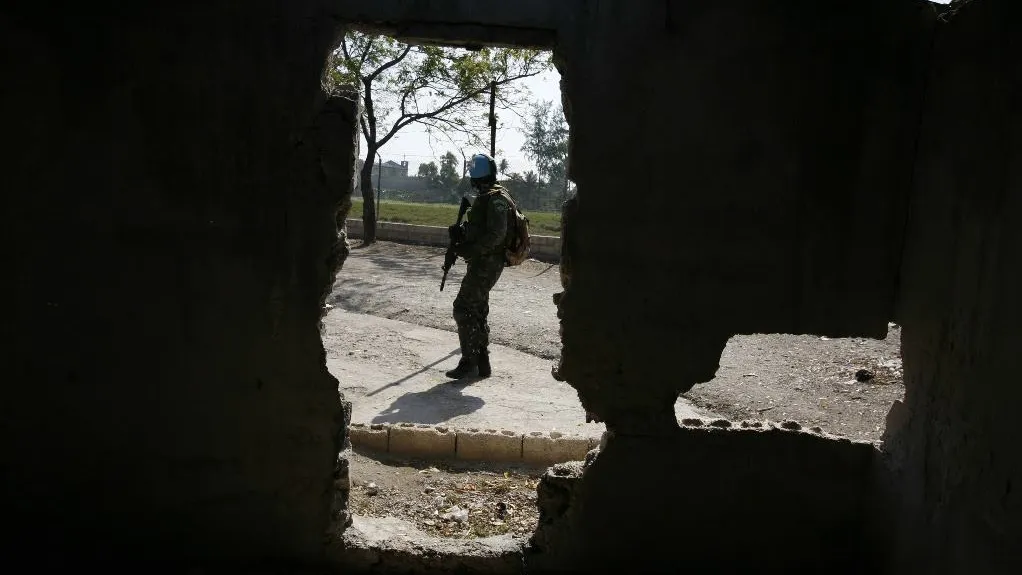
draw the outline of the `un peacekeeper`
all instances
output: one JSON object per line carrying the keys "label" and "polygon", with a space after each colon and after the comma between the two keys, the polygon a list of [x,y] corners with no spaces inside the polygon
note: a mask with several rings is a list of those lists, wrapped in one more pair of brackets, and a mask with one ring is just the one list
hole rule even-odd
{"label": "un peacekeeper", "polygon": [[499,278],[505,266],[509,203],[505,189],[496,182],[497,171],[495,161],[487,154],[477,154],[472,158],[469,170],[472,185],[478,192],[461,230],[452,225],[452,237],[460,237],[455,249],[458,256],[466,259],[467,269],[453,305],[453,316],[457,325],[461,351],[461,359],[456,367],[446,373],[447,377],[458,380],[476,373],[481,377],[489,377],[491,373],[488,348],[489,330],[487,319],[489,308],[489,293]]}

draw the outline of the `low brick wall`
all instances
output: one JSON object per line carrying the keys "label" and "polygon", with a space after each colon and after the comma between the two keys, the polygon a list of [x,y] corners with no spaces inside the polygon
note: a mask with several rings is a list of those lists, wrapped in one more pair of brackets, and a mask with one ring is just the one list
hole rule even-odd
{"label": "low brick wall", "polygon": [[[380,221],[377,225],[377,239],[385,241],[401,242],[444,247],[448,246],[448,236],[446,227],[417,225]],[[560,259],[560,237],[550,236],[532,235],[530,257],[541,261],[557,263]],[[363,233],[362,219],[346,219],[346,226],[347,236],[354,238],[361,238]]]}
{"label": "low brick wall", "polygon": [[[504,430],[471,428],[461,429],[446,426],[411,423],[378,424],[352,423],[348,429],[352,447],[356,449],[429,459],[451,459],[519,463],[541,466],[584,460],[588,452],[600,446],[601,438],[556,432],[516,432]],[[681,429],[686,430],[705,429],[709,431],[749,432],[753,431],[774,432],[779,431],[834,438],[818,427],[806,429],[796,421],[752,421],[732,422],[723,418],[706,421],[696,418],[686,418],[681,421]],[[850,440],[838,438],[846,443]]]}
{"label": "low brick wall", "polygon": [[352,423],[349,429],[350,442],[354,448],[424,458],[443,458],[483,461],[497,461],[544,466],[571,461],[583,460],[588,451],[598,446],[601,439],[553,432],[547,433],[537,432],[519,433],[503,430],[470,428],[460,429],[422,424],[403,423],[395,424],[374,424]]}

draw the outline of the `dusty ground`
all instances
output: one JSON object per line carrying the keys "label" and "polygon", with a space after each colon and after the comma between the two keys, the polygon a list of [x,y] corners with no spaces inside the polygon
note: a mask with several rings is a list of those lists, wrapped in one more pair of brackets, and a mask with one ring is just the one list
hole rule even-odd
{"label": "dusty ground", "polygon": [[[734,336],[723,352],[716,378],[684,394],[696,404],[734,420],[749,419],[796,420],[807,426],[819,426],[827,432],[865,440],[877,440],[882,433],[885,417],[893,401],[904,397],[900,355],[900,329],[892,327],[886,340],[841,339],[775,334]],[[451,271],[445,291],[439,292],[443,249],[381,242],[366,248],[355,246],[339,277],[329,302],[344,309],[452,331],[451,307],[465,266],[461,261]],[[490,324],[492,340],[539,357],[555,360],[559,354],[558,322],[551,295],[561,290],[557,266],[531,261],[506,270],[491,294]],[[857,381],[855,372],[865,369],[876,375],[865,381]]]}
{"label": "dusty ground", "polygon": [[451,462],[441,463],[402,459],[375,459],[366,455],[354,454],[349,458],[352,483],[348,508],[356,515],[375,517],[391,516],[410,521],[424,532],[441,537],[470,538],[507,534],[525,538],[531,535],[538,523],[537,494],[536,487],[542,470]]}
{"label": "dusty ground", "polygon": [[[466,265],[461,259],[450,271],[444,292],[439,291],[445,249],[381,242],[363,249],[355,239],[351,253],[340,272],[331,297],[327,302],[347,310],[453,331],[452,306]],[[520,266],[506,269],[491,293],[490,322],[492,340],[538,357],[555,360],[559,357],[560,347],[556,309],[551,298],[560,288],[558,266],[528,260]]]}

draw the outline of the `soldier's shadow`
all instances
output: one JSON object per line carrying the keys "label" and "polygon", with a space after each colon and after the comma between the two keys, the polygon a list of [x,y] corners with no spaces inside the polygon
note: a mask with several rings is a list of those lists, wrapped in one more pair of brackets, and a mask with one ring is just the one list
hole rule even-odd
{"label": "soldier's shadow", "polygon": [[474,412],[482,407],[486,402],[481,398],[464,394],[463,390],[479,378],[467,378],[459,381],[446,381],[424,391],[404,394],[396,399],[385,409],[372,419],[372,423],[411,423],[432,424],[445,423],[456,417]]}

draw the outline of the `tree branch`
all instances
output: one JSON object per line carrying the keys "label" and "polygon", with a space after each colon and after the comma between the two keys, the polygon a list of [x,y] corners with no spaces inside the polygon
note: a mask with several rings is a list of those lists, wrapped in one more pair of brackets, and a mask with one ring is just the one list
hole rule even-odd
{"label": "tree branch", "polygon": [[411,49],[411,45],[406,45],[406,46],[402,53],[393,59],[387,62],[368,76],[369,82],[375,79],[388,69],[399,63],[407,56]]}
{"label": "tree branch", "polygon": [[[411,86],[403,92],[400,101],[400,114],[391,127],[375,144],[375,148],[381,148],[387,143],[402,129],[413,123],[428,120],[434,120],[446,123],[453,127],[457,124],[441,116],[468,101],[484,94],[490,89],[490,82],[463,95],[448,97],[447,101],[430,111],[410,113],[407,110],[407,102],[410,95],[418,108],[417,89],[431,87],[427,84],[416,87],[417,83],[412,81]],[[365,95],[366,111],[368,115],[371,134],[374,139],[378,136],[370,91],[372,81],[385,71],[401,62],[411,50],[412,45],[406,45],[402,53],[362,79],[366,88]],[[542,73],[542,69],[528,70],[493,81],[498,87]],[[468,133],[469,129],[458,125],[458,130]]]}
{"label": "tree branch", "polygon": [[417,121],[427,118],[434,118],[479,94],[481,91],[471,93],[461,97],[450,100],[445,104],[430,112],[410,114],[403,114],[397,119],[392,127],[384,137],[379,140],[381,146],[391,139],[399,130]]}
{"label": "tree branch", "polygon": [[362,78],[364,87],[363,96],[365,107],[365,118],[367,118],[367,123],[369,127],[369,136],[367,136],[367,144],[371,146],[376,144],[377,129],[374,105],[372,98],[372,92],[371,81],[367,78]]}
{"label": "tree branch", "polygon": [[350,61],[351,57],[347,46],[346,35],[343,35],[341,44],[342,52],[346,60]]}
{"label": "tree branch", "polygon": [[511,112],[518,116],[523,122],[528,120],[518,109],[518,104],[510,100],[506,99],[498,91],[496,98],[500,108]]}
{"label": "tree branch", "polygon": [[419,119],[418,122],[430,128],[441,129],[441,126],[436,124],[443,124],[448,127],[442,131],[447,132],[453,131],[470,135],[475,132],[472,127],[456,123],[454,120],[442,117]]}
{"label": "tree branch", "polygon": [[359,122],[363,135],[367,142],[367,146],[370,142],[370,134],[365,117],[361,114],[359,117]]}
{"label": "tree branch", "polygon": [[[471,99],[480,95],[489,89],[488,85],[461,96],[450,99],[442,105],[429,112],[410,114],[402,114],[384,137],[380,140],[381,146],[388,141],[401,129],[417,121],[425,119],[435,119],[440,115]],[[500,82],[498,82],[498,86],[521,78],[528,76],[517,76]]]}
{"label": "tree branch", "polygon": [[406,117],[406,103],[408,98],[410,94],[414,93],[415,89],[413,87],[403,91],[399,107],[401,113],[401,117]]}
{"label": "tree branch", "polygon": [[364,65],[367,59],[373,45],[375,41],[375,36],[367,40],[364,51],[361,55],[358,67],[358,73],[361,74]]}

